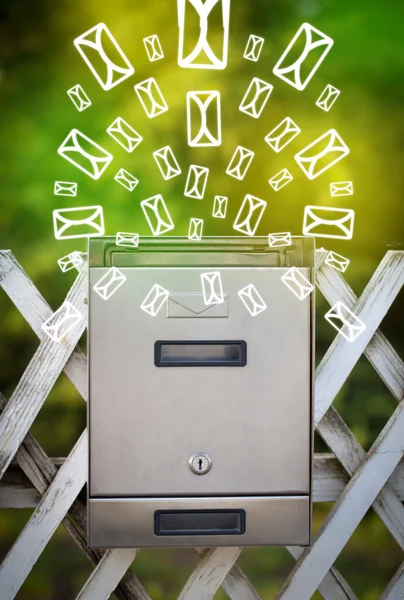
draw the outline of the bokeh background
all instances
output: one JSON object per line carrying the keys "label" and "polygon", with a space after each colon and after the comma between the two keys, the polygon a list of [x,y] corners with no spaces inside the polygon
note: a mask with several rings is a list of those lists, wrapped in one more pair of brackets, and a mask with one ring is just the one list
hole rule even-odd
{"label": "bokeh background", "polygon": [[[257,234],[288,230],[301,235],[304,206],[308,203],[356,210],[355,234],[352,241],[320,240],[321,244],[351,259],[346,278],[359,295],[387,249],[402,249],[404,213],[402,176],[404,160],[403,125],[404,59],[402,30],[404,3],[394,0],[367,2],[359,0],[232,0],[229,63],[226,71],[186,70],[177,67],[178,30],[175,0],[116,0],[112,3],[93,0],[2,0],[0,6],[0,113],[1,124],[0,197],[0,248],[10,248],[53,308],[60,306],[75,274],[61,272],[56,260],[73,250],[86,251],[83,240],[56,241],[53,234],[52,209],[65,207],[103,205],[108,235],[119,230],[150,234],[139,201],[162,192],[174,221],[176,235],[187,235],[190,217],[205,218],[205,235],[233,235],[232,223],[246,192],[267,200],[268,206]],[[379,519],[370,511],[353,535],[336,563],[361,600],[376,600],[402,560],[402,552]],[[51,540],[17,597],[25,600],[71,600],[89,575],[92,567],[61,526]],[[335,405],[365,448],[369,449],[396,404],[365,358],[361,359],[338,397]],[[67,379],[62,375],[31,429],[50,456],[67,456],[85,425],[85,405]],[[305,91],[300,92],[273,76],[272,68],[301,23],[307,21],[334,39],[335,45]],[[107,93],[103,91],[73,46],[73,39],[100,22],[106,23],[136,70],[135,75]],[[3,292],[0,296],[0,389],[8,398],[38,345],[37,339]],[[141,551],[132,568],[155,600],[175,598],[198,560],[196,552],[186,550]],[[188,90],[220,90],[223,110],[223,143],[219,148],[190,149],[186,141],[185,95]],[[239,563],[265,600],[273,598],[294,562],[283,548],[245,549]],[[293,161],[293,154],[334,126],[351,149],[351,155],[311,183]],[[99,181],[94,181],[56,154],[57,149],[72,128],[78,128],[114,155],[114,160]],[[255,120],[238,111],[238,106],[253,75],[275,85],[262,118]],[[152,121],[147,118],[132,87],[150,76],[156,77],[170,110]],[[0,511],[0,555],[4,557],[32,512],[28,509]],[[302,128],[302,133],[279,155],[272,152],[263,137],[288,115]],[[144,137],[143,143],[130,155],[105,132],[107,127],[120,115]],[[186,174],[191,163],[212,169],[203,201],[183,197]],[[245,180],[240,182],[224,174],[231,155],[239,143],[257,153]],[[165,145],[171,145],[184,173],[179,177],[164,182],[151,153]],[[398,297],[381,327],[402,356],[403,296]],[[335,335],[323,318],[328,305],[318,296],[317,361],[322,356]],[[314,104],[328,82],[341,90],[341,96],[328,114]],[[79,114],[65,92],[80,82],[93,106]],[[141,39],[153,34],[159,35],[165,58],[150,64]],[[250,33],[266,38],[258,64],[242,58]],[[356,193],[352,197],[330,198],[329,183],[352,179]],[[226,221],[211,218],[214,194],[229,196],[229,212]],[[54,180],[79,182],[77,199],[53,195]],[[291,170],[295,180],[276,194],[267,180],[284,168]],[[141,181],[132,194],[114,180],[114,174],[123,167]],[[321,504],[314,508],[314,525],[316,530],[332,506]],[[316,451],[328,451],[322,442],[316,438]],[[220,590],[216,598],[226,597]]]}

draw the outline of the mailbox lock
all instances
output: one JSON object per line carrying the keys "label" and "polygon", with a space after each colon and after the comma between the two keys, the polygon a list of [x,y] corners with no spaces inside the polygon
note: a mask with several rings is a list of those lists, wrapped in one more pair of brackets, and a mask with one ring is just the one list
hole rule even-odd
{"label": "mailbox lock", "polygon": [[211,467],[211,458],[206,454],[195,454],[190,457],[189,462],[189,466],[192,472],[199,475],[203,475],[209,471]]}

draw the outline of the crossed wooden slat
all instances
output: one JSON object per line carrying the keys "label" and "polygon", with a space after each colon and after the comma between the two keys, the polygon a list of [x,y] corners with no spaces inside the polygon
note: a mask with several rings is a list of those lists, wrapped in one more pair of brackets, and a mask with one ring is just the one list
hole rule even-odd
{"label": "crossed wooden slat", "polygon": [[[403,455],[403,415],[402,402],[367,456],[364,451],[331,405],[333,400],[363,351],[396,398],[401,401],[404,388],[404,365],[377,328],[404,282],[404,252],[388,252],[371,279],[359,301],[339,273],[323,265],[324,253],[318,252],[318,287],[332,304],[341,298],[367,325],[366,331],[351,345],[338,335],[317,369],[315,419],[320,433],[350,475],[354,475],[323,526],[310,549],[287,548],[298,561],[278,598],[309,598],[317,587],[326,600],[354,599],[355,595],[341,576],[331,565],[371,504],[399,543],[404,548],[404,511],[397,494],[389,487],[380,492]],[[0,283],[42,341],[0,419],[0,477],[11,462],[62,368],[85,399],[86,357],[75,346],[79,338],[68,338],[58,350],[55,361],[51,360],[56,345],[45,338],[40,325],[53,313],[10,252],[4,251],[0,253]],[[86,444],[85,431],[58,473],[53,472],[53,479],[36,510],[0,568],[0,592],[6,591],[5,599],[14,597],[54,530],[64,517],[85,482]],[[204,551],[195,570],[180,594],[181,600],[212,598],[221,584],[232,600],[257,600],[258,594],[235,564],[241,548],[217,548]],[[136,550],[112,550],[102,554],[87,550],[84,536],[76,540],[97,566],[77,598],[107,598],[121,581],[116,595],[127,598],[150,598],[128,569],[136,554]],[[67,298],[84,312],[84,276],[80,272]],[[387,590],[389,600],[396,599],[395,592],[403,582],[403,573],[399,571]],[[47,369],[38,372],[38,361],[45,361]],[[15,413],[24,417],[23,423],[13,421]],[[22,461],[21,466],[31,480],[30,471]],[[54,495],[64,497],[63,509]],[[51,460],[46,456],[52,468],[56,470]],[[81,506],[81,519],[85,515]],[[37,381],[45,376],[47,381]]]}

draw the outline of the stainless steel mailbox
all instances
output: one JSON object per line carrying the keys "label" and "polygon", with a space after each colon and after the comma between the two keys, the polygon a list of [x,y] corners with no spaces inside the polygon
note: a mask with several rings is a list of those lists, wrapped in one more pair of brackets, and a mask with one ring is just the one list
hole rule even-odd
{"label": "stainless steel mailbox", "polygon": [[[269,248],[267,238],[205,238],[199,242],[169,238],[141,238],[137,249],[116,246],[114,238],[92,238],[89,243],[89,452],[88,529],[90,547],[142,547],[254,545],[309,545],[311,526],[314,296],[299,300],[280,279],[292,265],[313,281],[314,240],[295,236],[290,247]],[[201,273],[220,271],[225,299],[222,304],[205,306],[201,290]],[[106,301],[92,287],[114,266],[127,278],[123,285]],[[250,314],[237,292],[253,284],[268,307],[255,317]],[[155,317],[142,310],[140,306],[156,283],[170,293]]]}

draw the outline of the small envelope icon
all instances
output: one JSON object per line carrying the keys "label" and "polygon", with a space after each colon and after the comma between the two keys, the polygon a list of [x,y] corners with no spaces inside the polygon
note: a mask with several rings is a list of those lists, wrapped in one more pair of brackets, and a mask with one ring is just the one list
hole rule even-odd
{"label": "small envelope icon", "polygon": [[73,129],[58,149],[58,154],[70,162],[92,178],[98,180],[113,159],[112,155],[75,128]]}
{"label": "small envelope icon", "polygon": [[301,300],[305,299],[314,289],[314,287],[306,277],[295,267],[291,267],[281,278],[285,284],[295,295],[295,296]]}
{"label": "small envelope icon", "polygon": [[304,210],[303,235],[308,235],[316,237],[332,238],[337,239],[352,239],[353,235],[354,221],[354,211],[350,209],[322,207],[314,206],[306,206]]}
{"label": "small envelope icon", "polygon": [[128,152],[132,152],[143,140],[142,136],[135,130],[125,121],[120,116],[107,128],[107,133],[119,144]]}
{"label": "small envelope icon", "polygon": [[161,195],[157,195],[140,202],[141,206],[147,221],[154,236],[159,236],[175,228],[163,198]]}
{"label": "small envelope icon", "polygon": [[60,342],[64,337],[68,333],[83,319],[82,315],[69,301],[65,301],[59,309],[48,319],[42,324],[41,329],[55,342]]}
{"label": "small envelope icon", "polygon": [[245,176],[253,158],[254,158],[254,152],[245,148],[241,146],[238,146],[235,151],[232,158],[226,171],[227,174],[237,179],[242,180]]}
{"label": "small envelope icon", "polygon": [[170,294],[167,300],[166,318],[228,318],[229,314],[228,305],[228,295],[224,295],[223,303],[217,304],[205,305],[203,294],[193,293]]}
{"label": "small envelope icon", "polygon": [[225,297],[223,291],[221,276],[219,271],[214,272],[204,273],[201,274],[201,280],[203,292],[203,296],[205,305],[223,304]]}
{"label": "small envelope icon", "polygon": [[284,169],[281,171],[269,180],[269,183],[274,190],[278,191],[286,185],[293,180],[293,178],[289,171],[286,169]]}
{"label": "small envelope icon", "polygon": [[294,157],[299,166],[310,180],[314,179],[348,155],[351,152],[335,129],[331,129],[301,151]]}
{"label": "small envelope icon", "polygon": [[77,109],[80,112],[91,106],[91,101],[85,93],[83,89],[80,85],[77,85],[67,91],[67,93]]}
{"label": "small envelope icon", "polygon": [[222,142],[221,131],[221,114],[220,93],[217,91],[194,91],[187,93],[187,123],[188,145],[192,147],[213,147],[220,146]]}
{"label": "small envelope icon", "polygon": [[253,284],[250,284],[238,292],[238,294],[245,307],[246,307],[251,316],[256,316],[265,310],[267,306],[262,298]]}
{"label": "small envelope icon", "polygon": [[352,342],[356,340],[359,335],[365,331],[366,325],[347,307],[340,300],[326,313],[325,318],[348,342]]}
{"label": "small envelope icon", "polygon": [[273,89],[272,85],[256,77],[254,77],[251,82],[239,107],[239,110],[254,118],[259,118],[263,111]]}
{"label": "small envelope icon", "polygon": [[238,231],[247,235],[253,236],[255,233],[267,205],[267,202],[251,195],[247,194],[240,208],[239,212],[233,225],[233,228]]}
{"label": "small envelope icon", "polygon": [[74,40],[74,44],[89,68],[103,89],[107,91],[111,89],[129,77],[134,73],[134,69],[128,60],[105,24],[100,23]]}
{"label": "small envelope icon", "polygon": [[134,248],[133,247],[137,248],[139,243],[139,235],[134,233],[122,232],[117,232],[116,237],[116,242],[115,242],[117,246],[130,247]]}
{"label": "small envelope icon", "polygon": [[153,35],[148,37],[143,38],[144,45],[149,59],[152,63],[153,62],[164,58],[164,54],[161,46],[160,41],[157,35]]}
{"label": "small envelope icon", "polygon": [[200,241],[202,238],[203,222],[205,222],[201,219],[191,218],[190,221],[188,236],[188,239],[196,241]]}
{"label": "small envelope icon", "polygon": [[345,272],[349,266],[350,260],[332,251],[330,251],[327,256],[324,262],[329,266],[341,272]]}
{"label": "small envelope icon", "polygon": [[53,219],[55,238],[59,240],[62,239],[86,238],[103,235],[105,233],[103,211],[102,206],[93,206],[89,207],[72,208],[62,209],[57,209],[53,211]]}
{"label": "small envelope icon", "polygon": [[340,90],[339,90],[331,85],[327,85],[326,87],[318,99],[316,105],[323,110],[327,112],[329,111],[337,99],[340,94]]}
{"label": "small envelope icon", "polygon": [[272,248],[275,247],[291,246],[292,244],[291,232],[282,232],[280,233],[273,233],[268,235],[269,246]]}
{"label": "small envelope icon", "polygon": [[203,199],[206,188],[209,173],[209,169],[207,168],[195,165],[190,165],[184,193],[184,195],[187,197],[199,199]]}
{"label": "small envelope icon", "polygon": [[111,267],[95,285],[93,289],[102,299],[107,300],[120,288],[126,280],[125,275],[115,267]]}
{"label": "small envelope icon", "polygon": [[54,185],[54,194],[57,195],[68,196],[75,197],[77,194],[77,190],[78,188],[77,183],[71,182],[62,182],[56,181]]}
{"label": "small envelope icon", "polygon": [[143,310],[152,316],[156,316],[159,311],[165,302],[169,295],[169,292],[165,289],[157,284],[155,284],[152,288],[147,296],[141,305],[141,309]]}
{"label": "small envelope icon", "polygon": [[155,79],[154,78],[150,78],[134,86],[134,88],[141,103],[148,117],[153,118],[160,115],[168,110],[168,107]]}
{"label": "small envelope icon", "polygon": [[122,169],[115,175],[114,179],[123,186],[130,191],[133,191],[138,184],[139,183],[138,179],[137,179],[127,171],[123,169]]}
{"label": "small envelope icon", "polygon": [[225,218],[227,210],[228,198],[226,197],[219,196],[215,196],[214,200],[213,213],[213,217],[220,218]]}
{"label": "small envelope icon", "polygon": [[[178,63],[181,68],[208,69],[224,69],[227,63],[230,11],[230,0],[211,0],[207,2],[202,0],[177,0],[179,33]],[[213,28],[209,27],[209,18],[212,12],[214,20],[218,14],[221,8],[221,26],[218,30],[214,21]],[[195,44],[193,40],[196,27],[193,27],[194,23],[199,25],[199,36]],[[215,52],[216,48],[221,50],[216,56]],[[213,35],[208,33],[213,29]]]}
{"label": "small envelope icon", "polygon": [[250,35],[244,53],[243,58],[256,62],[258,61],[263,47],[264,42],[264,38],[254,35]]}
{"label": "small envelope icon", "polygon": [[345,182],[335,182],[330,184],[330,190],[331,196],[340,196],[353,195],[354,191],[353,190],[353,184],[350,180]]}
{"label": "small envelope icon", "polygon": [[181,174],[181,169],[170,146],[166,146],[154,152],[153,153],[154,158],[161,173],[164,179],[168,180]]}
{"label": "small envelope icon", "polygon": [[79,251],[75,251],[65,256],[60,259],[58,259],[58,263],[62,271],[63,272],[67,272],[82,265],[84,261]]}
{"label": "small envelope icon", "polygon": [[306,22],[299,29],[275,66],[272,72],[277,76],[300,91],[304,90],[307,85],[333,46],[333,40]]}
{"label": "small envelope icon", "polygon": [[301,131],[301,130],[293,121],[290,117],[287,117],[272,130],[265,138],[265,140],[272,149],[277,153],[284,149]]}

